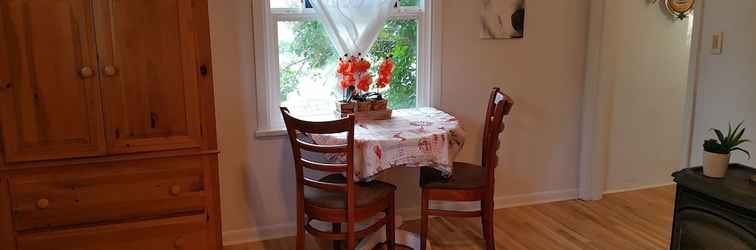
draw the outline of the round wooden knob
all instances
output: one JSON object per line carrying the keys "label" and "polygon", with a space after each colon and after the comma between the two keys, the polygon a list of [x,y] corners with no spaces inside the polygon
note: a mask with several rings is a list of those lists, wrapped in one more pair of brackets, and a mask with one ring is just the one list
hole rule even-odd
{"label": "round wooden knob", "polygon": [[173,194],[175,196],[179,195],[182,192],[181,187],[182,186],[177,185],[173,185],[171,188],[171,194]]}
{"label": "round wooden knob", "polygon": [[42,198],[44,199],[39,199],[36,204],[39,209],[45,209],[49,207],[49,201],[50,200]]}
{"label": "round wooden knob", "polygon": [[81,68],[79,72],[80,75],[83,79],[92,78],[90,77],[94,76],[94,71],[89,67],[85,66]]}
{"label": "round wooden knob", "polygon": [[184,237],[180,237],[176,239],[174,243],[174,247],[177,249],[182,249],[185,244],[185,242]]}
{"label": "round wooden knob", "polygon": [[103,68],[104,73],[108,76],[114,76],[116,75],[118,71],[116,67],[111,65],[108,65]]}

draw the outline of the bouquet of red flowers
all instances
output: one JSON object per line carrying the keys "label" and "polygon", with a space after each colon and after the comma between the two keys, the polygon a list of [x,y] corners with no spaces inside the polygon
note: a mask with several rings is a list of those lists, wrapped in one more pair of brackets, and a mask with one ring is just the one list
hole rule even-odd
{"label": "bouquet of red flowers", "polygon": [[[339,78],[339,86],[344,92],[344,101],[348,102],[352,100],[362,101],[366,101],[371,98],[382,99],[379,90],[387,87],[390,83],[394,67],[392,56],[387,57],[378,68],[378,79],[374,83],[373,76],[369,71],[372,66],[370,62],[362,57],[362,53],[355,56],[346,55],[339,59],[339,63],[337,69],[337,75]],[[373,92],[370,92],[371,86],[376,86]]]}

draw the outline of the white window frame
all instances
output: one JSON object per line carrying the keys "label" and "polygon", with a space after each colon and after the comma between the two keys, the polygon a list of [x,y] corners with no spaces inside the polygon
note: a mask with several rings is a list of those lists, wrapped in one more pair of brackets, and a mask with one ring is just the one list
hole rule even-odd
{"label": "white window frame", "polygon": [[[256,136],[260,137],[281,135],[285,134],[285,129],[279,109],[280,105],[280,94],[279,59],[277,21],[304,21],[317,20],[316,13],[311,9],[292,8],[288,9],[270,9],[270,0],[253,0],[253,8],[256,87],[257,113],[257,125]],[[441,1],[419,0],[417,7],[400,7],[395,9],[389,19],[416,19],[418,24],[418,63],[416,101],[417,107],[434,107],[440,104],[442,83],[440,74],[442,57],[441,12]]]}

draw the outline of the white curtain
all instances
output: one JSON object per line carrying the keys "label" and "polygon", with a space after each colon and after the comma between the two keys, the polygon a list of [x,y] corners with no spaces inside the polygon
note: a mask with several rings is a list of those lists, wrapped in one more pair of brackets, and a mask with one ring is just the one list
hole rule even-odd
{"label": "white curtain", "polygon": [[354,55],[368,52],[374,42],[395,5],[398,0],[311,0],[313,7],[317,13],[332,42],[341,55],[347,54]]}

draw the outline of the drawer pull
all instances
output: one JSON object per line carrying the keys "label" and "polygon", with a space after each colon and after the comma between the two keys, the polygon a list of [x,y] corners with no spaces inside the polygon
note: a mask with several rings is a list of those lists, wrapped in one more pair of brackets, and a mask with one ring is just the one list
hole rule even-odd
{"label": "drawer pull", "polygon": [[176,239],[174,243],[174,247],[177,249],[182,249],[184,245],[184,237],[180,237]]}
{"label": "drawer pull", "polygon": [[91,67],[83,66],[79,71],[80,76],[82,79],[86,79],[90,78],[94,76],[94,72],[92,68]]}
{"label": "drawer pull", "polygon": [[49,207],[49,201],[50,200],[42,198],[44,199],[39,199],[36,204],[39,209],[45,209]]}
{"label": "drawer pull", "polygon": [[108,65],[103,68],[103,70],[106,76],[110,76],[110,77],[114,76],[118,73],[118,69],[114,66],[112,65]]}
{"label": "drawer pull", "polygon": [[171,194],[175,196],[178,196],[182,191],[181,186],[177,185],[173,185],[171,188]]}

